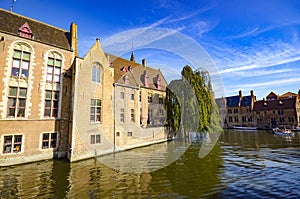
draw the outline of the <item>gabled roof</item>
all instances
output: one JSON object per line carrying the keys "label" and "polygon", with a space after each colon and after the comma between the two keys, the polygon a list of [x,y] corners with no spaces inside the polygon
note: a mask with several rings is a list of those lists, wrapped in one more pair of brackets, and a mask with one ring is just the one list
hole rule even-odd
{"label": "gabled roof", "polygon": [[26,23],[27,23],[30,28],[32,32],[33,36],[32,40],[35,41],[44,43],[50,45],[69,50],[71,50],[70,39],[70,34],[68,31],[60,29],[56,27],[40,22],[33,19],[22,16],[17,14],[0,8],[0,32],[5,33],[16,36],[18,36],[18,32],[21,27]]}
{"label": "gabled roof", "polygon": [[[141,65],[137,63],[132,61],[127,60],[123,58],[119,57],[106,53],[105,54],[109,56],[111,64],[111,68],[112,66],[114,69],[114,82],[118,83],[120,79],[128,72],[128,68],[131,67],[132,69],[138,66],[140,66]],[[123,69],[125,68],[126,70]]]}
{"label": "gabled roof", "polygon": [[241,104],[239,105],[244,106],[251,106],[252,100],[252,96],[243,96],[241,102]]}
{"label": "gabled roof", "polygon": [[296,107],[296,98],[283,98],[285,99],[268,100],[270,101],[261,100],[254,103],[254,107],[253,110],[256,111],[270,110],[287,109],[295,109]]}
{"label": "gabled roof", "polygon": [[298,95],[298,94],[290,92],[286,92],[286,93],[278,97],[281,98],[286,98],[297,97]]}
{"label": "gabled roof", "polygon": [[240,97],[238,96],[233,96],[229,97],[226,97],[226,106],[229,107],[238,107],[239,105]]}
{"label": "gabled roof", "polygon": [[277,99],[278,97],[278,95],[273,92],[271,92],[265,97],[270,100],[271,99]]}
{"label": "gabled roof", "polygon": [[[125,78],[126,74],[129,81],[129,84],[134,86],[139,85],[146,88],[145,83],[145,74],[147,74],[148,78],[148,84],[149,84],[148,88],[163,90],[166,90],[167,84],[167,83],[161,71],[147,66],[147,67],[133,61],[127,60],[123,58],[112,55],[105,53],[109,56],[111,63],[111,67],[115,68],[114,69],[114,82],[119,83],[125,83]],[[158,88],[157,83],[158,78],[160,78],[161,82],[160,80],[161,87],[160,89]],[[132,81],[131,78],[135,78]]]}

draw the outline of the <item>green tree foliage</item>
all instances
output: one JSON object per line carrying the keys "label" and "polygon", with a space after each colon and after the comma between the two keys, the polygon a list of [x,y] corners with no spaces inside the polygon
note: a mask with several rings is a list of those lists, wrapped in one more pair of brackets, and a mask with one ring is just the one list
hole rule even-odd
{"label": "green tree foliage", "polygon": [[180,127],[186,131],[192,132],[193,131],[205,131],[212,132],[221,130],[220,123],[221,120],[219,115],[217,106],[212,95],[212,88],[209,75],[207,71],[200,71],[194,72],[191,67],[186,65],[182,71],[182,79],[178,80],[174,80],[169,84],[166,97],[167,121],[172,131],[177,132]]}

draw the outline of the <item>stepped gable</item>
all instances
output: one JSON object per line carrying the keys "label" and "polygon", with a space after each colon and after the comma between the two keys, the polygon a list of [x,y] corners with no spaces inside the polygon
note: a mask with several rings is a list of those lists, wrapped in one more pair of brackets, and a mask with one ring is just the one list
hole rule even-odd
{"label": "stepped gable", "polygon": [[256,111],[270,110],[285,109],[295,109],[296,103],[296,98],[283,98],[285,99],[269,100],[261,100],[254,103],[254,108],[252,108]]}
{"label": "stepped gable", "polygon": [[[19,30],[23,25],[27,23],[30,28],[33,37],[28,39],[35,41],[58,47],[67,50],[71,50],[70,37],[70,33],[67,31],[35,20],[6,10],[0,8],[0,32],[5,33],[16,36],[19,36]],[[25,36],[21,38],[26,38]]]}

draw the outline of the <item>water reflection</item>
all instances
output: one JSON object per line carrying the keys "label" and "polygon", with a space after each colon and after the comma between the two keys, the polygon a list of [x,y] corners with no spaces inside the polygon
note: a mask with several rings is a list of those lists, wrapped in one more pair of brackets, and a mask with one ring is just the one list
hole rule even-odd
{"label": "water reflection", "polygon": [[[175,161],[161,169],[150,172],[130,173],[110,168],[96,159],[91,159],[70,164],[64,161],[48,161],[16,166],[0,168],[0,198],[129,198],[299,198],[300,194],[300,153],[299,149],[300,138],[299,134],[289,138],[274,135],[269,131],[240,132],[229,130],[224,132],[217,143],[209,154],[201,159],[198,155],[202,142],[191,144],[186,152]],[[149,148],[140,148],[135,152],[145,154],[149,150],[160,150],[169,145],[165,143],[161,145],[154,145]],[[164,161],[164,157],[158,156],[151,161],[146,157],[147,167],[152,168]],[[124,162],[122,166],[126,167],[128,156],[124,153],[119,153],[119,157],[123,155]],[[140,163],[131,158],[131,165]],[[171,147],[175,143],[169,143]]]}

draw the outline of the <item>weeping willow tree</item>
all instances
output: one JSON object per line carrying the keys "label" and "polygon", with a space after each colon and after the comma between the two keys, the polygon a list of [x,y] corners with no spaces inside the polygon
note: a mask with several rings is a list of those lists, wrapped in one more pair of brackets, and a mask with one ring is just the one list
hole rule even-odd
{"label": "weeping willow tree", "polygon": [[186,65],[181,72],[182,76],[181,80],[175,80],[171,81],[167,89],[166,98],[167,120],[170,128],[173,132],[177,132],[179,130],[183,130],[188,132],[197,131],[199,132],[202,131],[212,132],[221,130],[220,123],[221,120],[219,115],[217,106],[213,98],[212,93],[212,88],[209,75],[206,71],[200,71],[194,72],[191,67]]}

